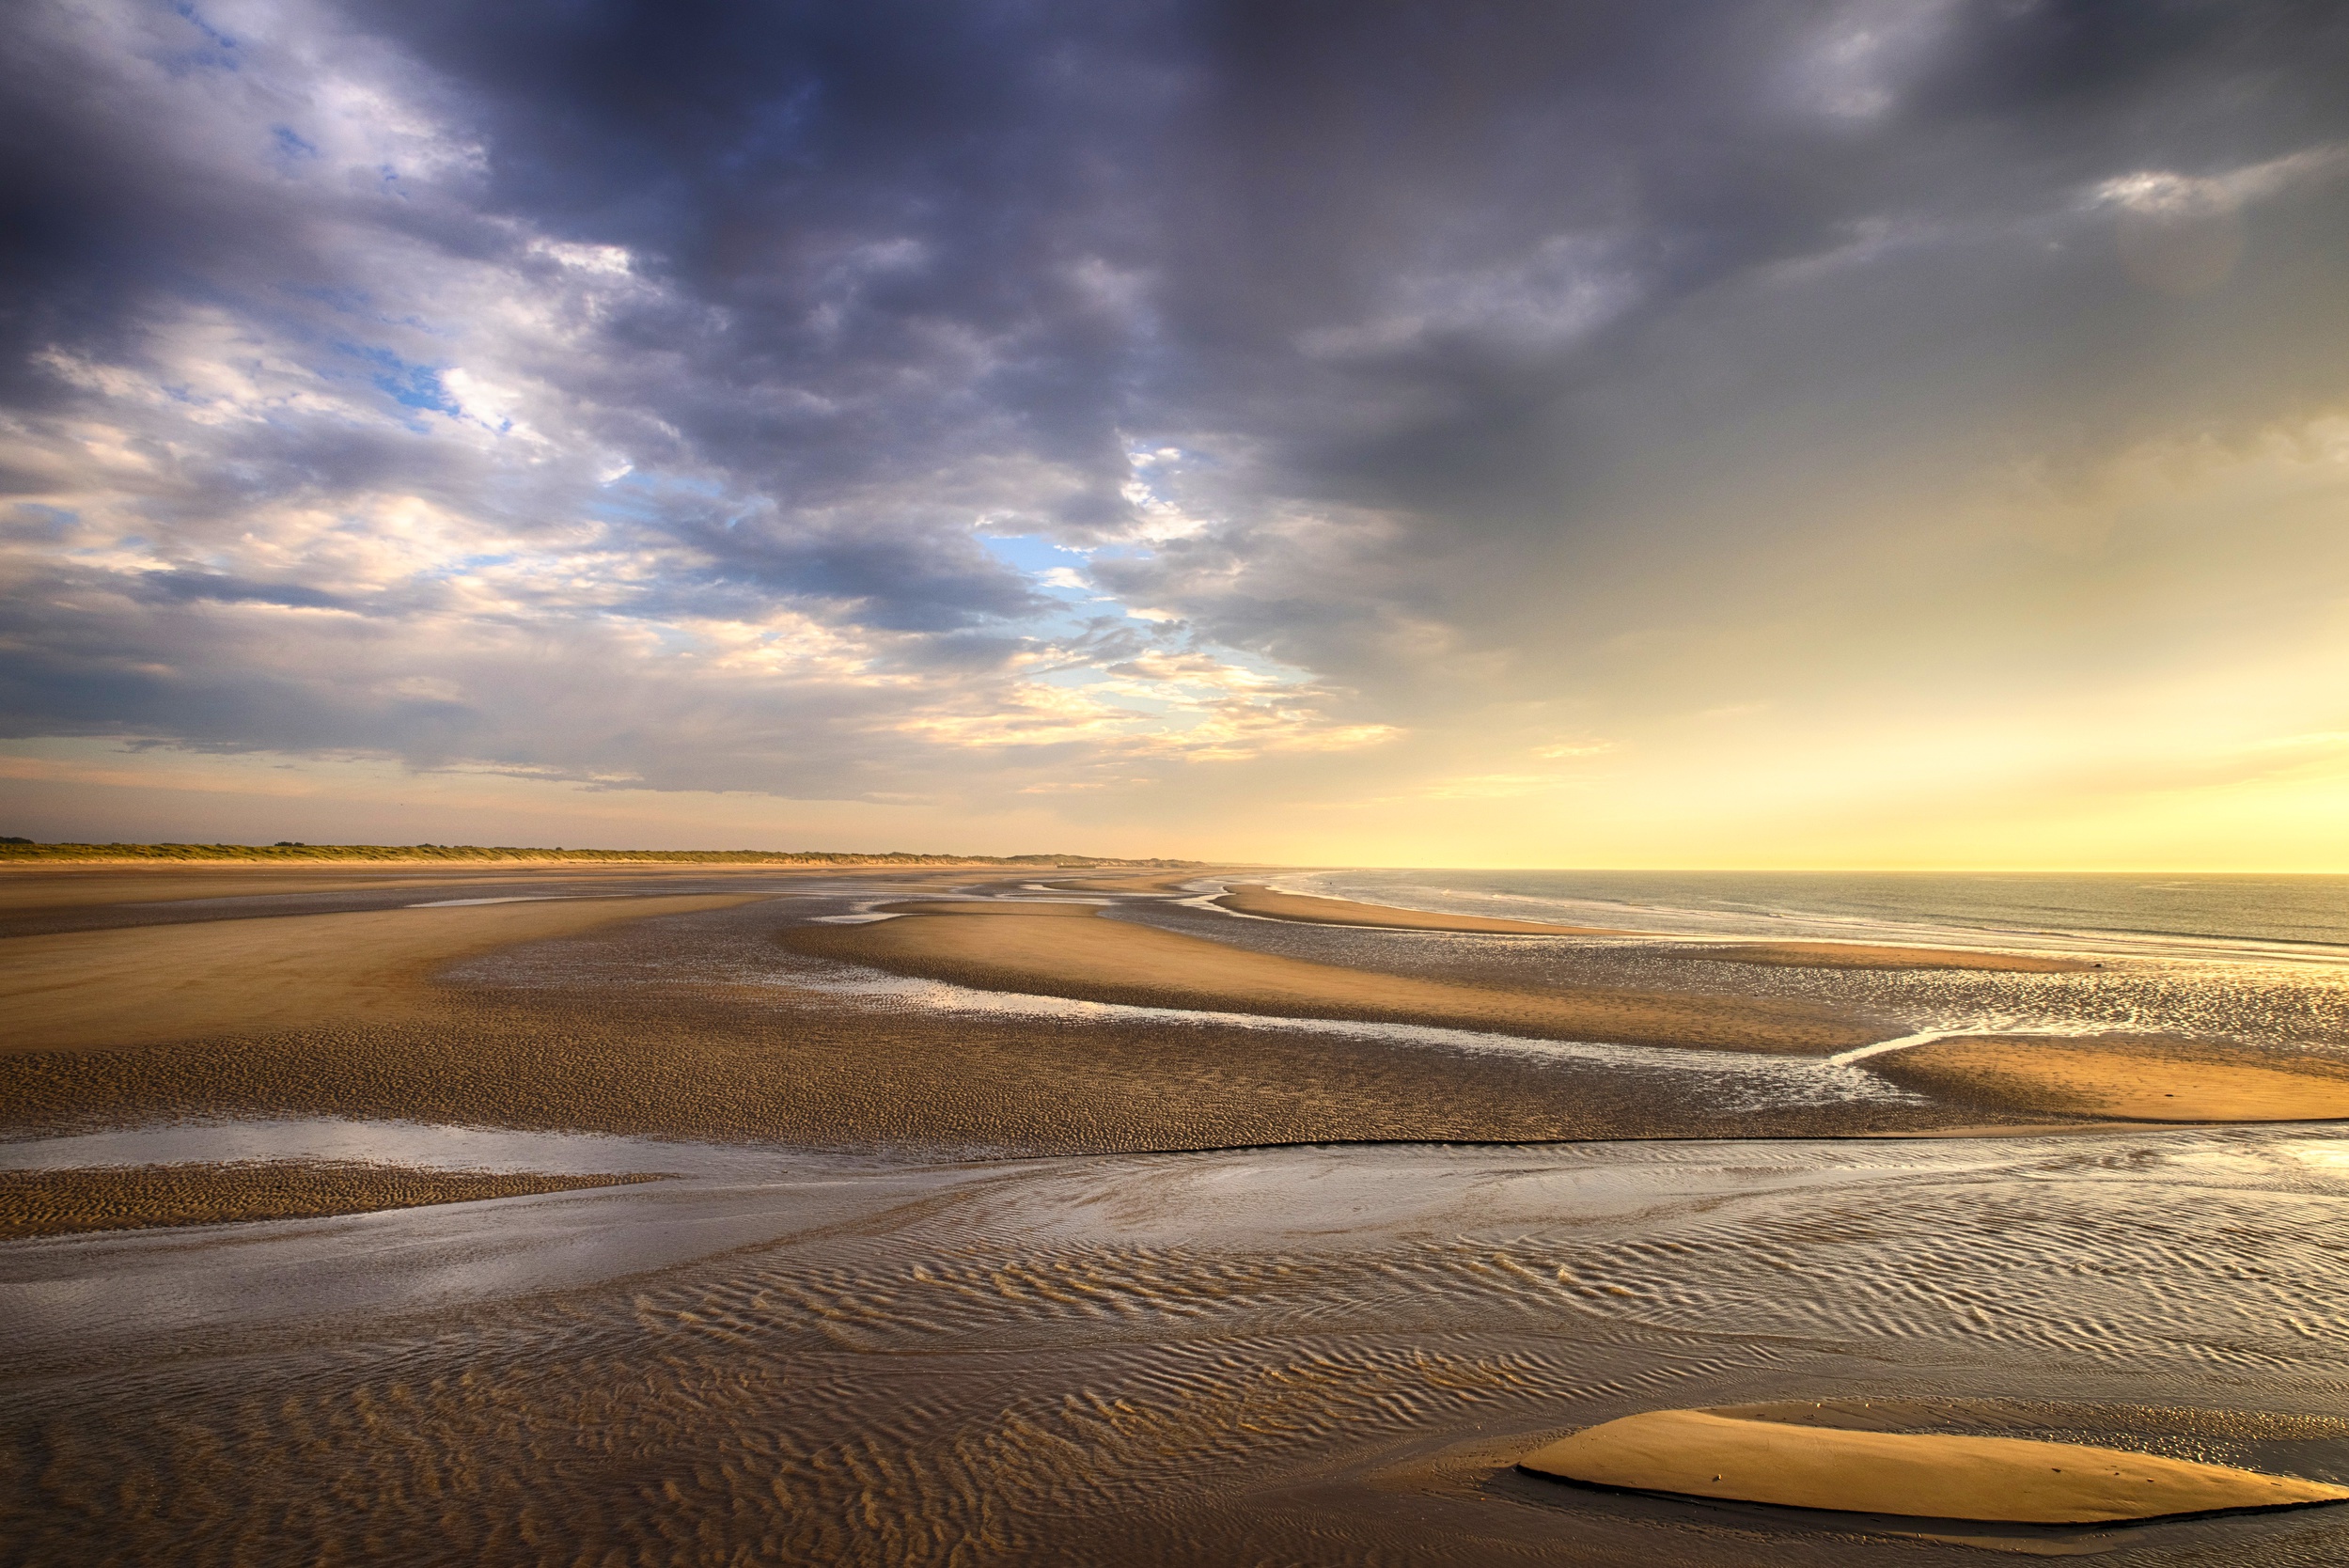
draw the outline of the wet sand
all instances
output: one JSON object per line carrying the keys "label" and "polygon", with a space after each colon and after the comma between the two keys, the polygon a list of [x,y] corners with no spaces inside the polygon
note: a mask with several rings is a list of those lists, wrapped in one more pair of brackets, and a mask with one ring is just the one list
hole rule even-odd
{"label": "wet sand", "polygon": [[[1902,1568],[1981,1560],[1979,1549],[1892,1519],[1590,1491],[1516,1473],[1514,1461],[1569,1431],[1662,1407],[1751,1416],[1745,1400],[1902,1408],[1884,1430],[2081,1444],[2349,1484],[2336,1231],[2349,1156],[2323,1129],[2125,1129],[2045,1076],[2009,1088],[1947,1041],[1843,1066],[1809,1051],[1692,1051],[1692,1031],[1770,1023],[1879,1039],[1903,1008],[2141,1011],[2217,1030],[2240,1001],[2329,1027],[2319,990],[2193,992],[2154,974],[1917,974],[1686,963],[1683,942],[1553,943],[1236,920],[1143,890],[1091,889],[1127,908],[988,902],[1025,882],[932,874],[645,882],[692,898],[619,901],[583,929],[503,928],[461,958],[443,941],[321,1012],[260,1028],[261,983],[215,1034],[0,1053],[0,1132],[292,1114],[734,1140],[728,1149],[551,1157],[536,1177],[680,1169],[679,1179],[271,1224],[18,1238],[0,1248],[0,1512],[26,1562],[754,1561],[857,1563],[1526,1561],[1598,1568]],[[1995,1548],[2295,1568],[2349,1559],[2349,1511],[2313,1510],[2055,1535],[1975,1533]],[[1394,1016],[1458,1021],[1462,996],[1493,1010],[1609,1007],[1672,1038],[1583,1048],[1538,1035],[1410,1035]],[[340,914],[83,934],[261,942],[376,917]],[[2091,1115],[2108,1124],[2064,1138],[1866,1139],[2041,1123]],[[89,1200],[110,1214],[171,1212],[123,1185],[124,1153]],[[386,918],[604,912],[551,902],[383,913]],[[898,980],[826,958],[902,943]],[[2126,1073],[2181,1070],[2183,1045],[2138,1043]],[[864,924],[806,924],[878,907],[930,910]],[[1171,1003],[1276,1016],[1124,1011]]]}
{"label": "wet sand", "polygon": [[1057,890],[1149,895],[1172,895],[1180,892],[1190,883],[1214,875],[1216,868],[1203,867],[1189,870],[1122,876],[1048,879],[1039,885]]}
{"label": "wet sand", "polygon": [[[1954,949],[1790,941],[1676,947],[1673,955],[1685,959],[1765,965],[1885,970],[1950,969],[2018,973],[2077,973],[2102,967],[2093,962],[2071,958]],[[1261,917],[1343,927],[1468,933],[1614,937],[1656,936],[1624,929],[1573,926],[1447,914],[1276,891],[1262,885],[1237,885],[1213,902],[1219,906]]]}
{"label": "wet sand", "polygon": [[[146,1232],[10,1244],[0,1332],[0,1503],[20,1561],[226,1564],[752,1561],[836,1565],[1526,1563],[1590,1568],[1966,1568],[1997,1558],[1901,1521],[1599,1492],[1517,1474],[1513,1461],[1561,1435],[1643,1410],[1811,1400],[1898,1407],[1892,1427],[2064,1442],[2349,1483],[2349,1430],[2339,1404],[2337,1252],[2321,1217],[2349,1196],[2349,1172],[2301,1156],[2292,1135],[2158,1131],[2119,1144],[1621,1146],[1552,1150],[1323,1150],[811,1172],[775,1181],[679,1182],[228,1232]],[[2056,1534],[1965,1532],[2012,1551],[2110,1552],[2117,1563],[2310,1568],[2349,1559],[2349,1510],[2323,1508]],[[664,1249],[703,1226],[697,1262]]]}
{"label": "wet sand", "polygon": [[1643,1412],[1597,1425],[1538,1449],[1519,1462],[1528,1471],[1591,1485],[1840,1512],[2021,1524],[2089,1524],[2349,1500],[2349,1487],[2107,1448],[2008,1437],[1848,1430],[1685,1409]]}
{"label": "wet sand", "polygon": [[1944,969],[2026,974],[2084,973],[2103,967],[2095,962],[2066,957],[1955,949],[1938,949],[1817,942],[1778,942],[1714,945],[1675,949],[1679,956],[1707,961],[1769,965],[1898,971]]}
{"label": "wet sand", "polygon": [[1370,904],[1350,901],[1278,892],[1262,885],[1237,884],[1213,902],[1241,914],[1310,923],[1379,929],[1487,933],[1590,936],[1629,934],[1621,931],[1448,914]]}
{"label": "wet sand", "polygon": [[464,955],[634,919],[727,906],[755,895],[695,896],[564,900],[289,917],[16,937],[0,942],[0,1004],[10,1019],[1,1052],[90,1049],[338,1024],[359,1015],[376,1020],[416,1016],[426,1005],[421,983],[432,970]]}
{"label": "wet sand", "polygon": [[781,938],[791,950],[981,989],[1137,1006],[1411,1024],[1485,1030],[1534,1039],[1594,1041],[1730,1051],[1826,1055],[1888,1037],[1865,1022],[1799,1002],[1587,990],[1563,994],[1505,991],[1309,963],[1104,917],[1086,904],[906,902],[881,906],[900,917],[869,925],[802,927]]}
{"label": "wet sand", "polygon": [[1870,1058],[1869,1065],[1896,1081],[1954,1099],[2006,1109],[2034,1107],[2075,1115],[2161,1122],[2246,1122],[2349,1119],[2349,1060],[2309,1057],[2284,1057],[2211,1043],[2114,1037],[2074,1038],[2020,1036],[1947,1039]]}
{"label": "wet sand", "polygon": [[0,1239],[135,1229],[326,1216],[606,1186],[660,1180],[654,1173],[580,1175],[414,1169],[375,1164],[283,1161],[161,1165],[0,1171]]}

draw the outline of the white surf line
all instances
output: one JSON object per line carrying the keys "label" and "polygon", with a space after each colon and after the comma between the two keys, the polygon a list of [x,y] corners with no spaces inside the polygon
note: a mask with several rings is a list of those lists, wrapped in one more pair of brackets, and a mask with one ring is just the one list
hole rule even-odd
{"label": "white surf line", "polygon": [[[1229,917],[1297,927],[1403,935],[1458,937],[1507,941],[1525,940],[1589,942],[1598,946],[1618,946],[1624,940],[1654,940],[1632,932],[1617,936],[1589,936],[1568,932],[1545,933],[1507,933],[1443,930],[1264,916],[1235,909],[1215,902],[1228,894],[1229,888],[1174,901],[1181,907],[1196,908]],[[1420,909],[1408,906],[1365,904],[1370,907],[1441,917],[1457,912]],[[1503,917],[1459,916],[1469,918],[1507,918]],[[1300,897],[1326,897],[1319,894],[1292,894]]]}
{"label": "white surf line", "polygon": [[1922,1098],[1876,1074],[1846,1069],[1834,1058],[1587,1041],[1559,1041],[1437,1026],[1167,1008],[1057,997],[1041,994],[982,991],[831,960],[779,970],[736,970],[737,982],[885,999],[931,1012],[1227,1027],[1266,1031],[1324,1034],[1479,1054],[1496,1054],[1701,1076],[1740,1092],[1740,1100],[1724,1100],[1725,1108],[1737,1109],[1855,1102],[1924,1103]]}
{"label": "white surf line", "polygon": [[641,893],[610,893],[606,894],[524,895],[435,901],[409,904],[400,907],[413,908],[436,908],[489,905],[525,902],[566,902],[634,898],[649,896]]}
{"label": "white surf line", "polygon": [[1823,1058],[1830,1065],[1848,1066],[1869,1058],[1949,1039],[1992,1035],[2067,1039],[2090,1038],[2092,1033],[2111,1032],[2109,1027],[2090,1031],[2058,1026],[2012,1023],[1991,1020],[1982,1020],[1957,1027],[1931,1029],[1852,1049]]}

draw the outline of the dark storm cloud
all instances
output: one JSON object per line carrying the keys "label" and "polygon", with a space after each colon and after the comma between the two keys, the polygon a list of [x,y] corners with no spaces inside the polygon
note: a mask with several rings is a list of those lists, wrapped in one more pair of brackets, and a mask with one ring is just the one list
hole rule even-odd
{"label": "dark storm cloud", "polygon": [[[12,733],[129,733],[216,745],[365,749],[701,787],[870,792],[877,770],[965,772],[986,712],[1050,705],[1008,684],[1041,659],[1143,681],[1145,649],[1279,661],[1313,727],[1421,722],[1485,697],[1571,687],[1583,639],[1636,630],[1706,591],[1634,589],[1795,527],[1829,467],[1942,477],[1982,456],[2080,466],[2162,431],[2246,431],[2343,394],[2341,149],[2349,143],[2349,20],[2337,6],[2278,4],[448,4],[37,7],[18,30],[2,89],[5,392],[21,417],[8,483],[81,531],[23,536],[6,692]],[[1035,536],[1092,551],[1085,579],[1156,619],[1078,621],[984,536]],[[1130,747],[1131,728],[1039,715],[1033,745]]]}

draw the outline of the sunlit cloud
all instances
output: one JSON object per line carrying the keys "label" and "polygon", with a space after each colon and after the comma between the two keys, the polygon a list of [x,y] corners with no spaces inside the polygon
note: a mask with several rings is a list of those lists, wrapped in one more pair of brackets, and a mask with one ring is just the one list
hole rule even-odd
{"label": "sunlit cloud", "polygon": [[310,769],[378,812],[415,793],[456,813],[543,799],[546,822],[918,823],[939,847],[1122,847],[1333,860],[2051,863],[2349,864],[2349,828],[2323,828],[2348,685],[2349,117],[2342,34],[2287,4],[2112,13],[1973,4],[1500,8],[1477,27],[1423,31],[1398,11],[1299,31],[1280,8],[946,6],[825,21],[760,9],[637,18],[343,0],[41,0],[17,19],[5,79],[13,229],[0,403],[0,729],[40,811],[71,815],[73,784],[222,803]]}

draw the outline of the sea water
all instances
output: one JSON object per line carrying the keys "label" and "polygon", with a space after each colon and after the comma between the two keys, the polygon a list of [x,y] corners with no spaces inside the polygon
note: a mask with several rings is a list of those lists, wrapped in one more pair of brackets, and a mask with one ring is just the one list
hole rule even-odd
{"label": "sea water", "polygon": [[1292,891],[1436,910],[1703,936],[1950,942],[2007,946],[2091,946],[2155,954],[2349,962],[2349,876],[2323,874],[1797,872],[1523,870],[1342,870],[1287,874],[1274,880]]}

